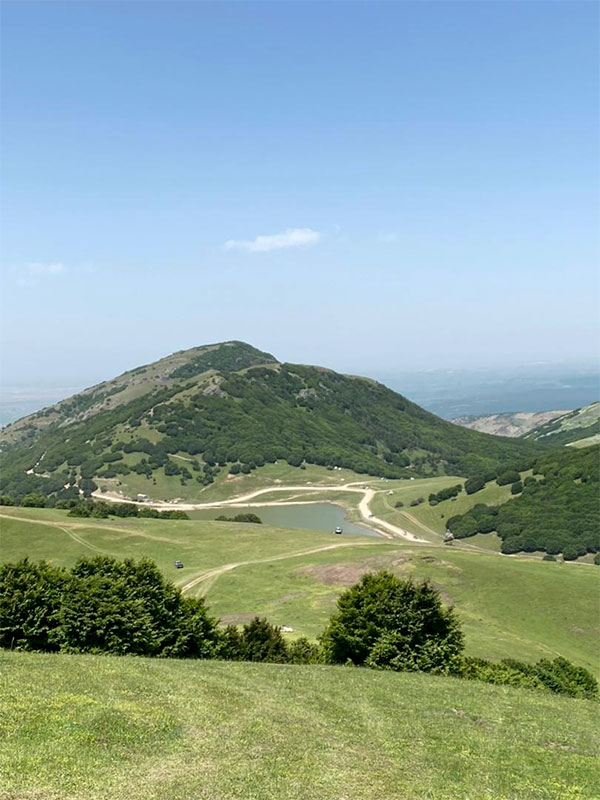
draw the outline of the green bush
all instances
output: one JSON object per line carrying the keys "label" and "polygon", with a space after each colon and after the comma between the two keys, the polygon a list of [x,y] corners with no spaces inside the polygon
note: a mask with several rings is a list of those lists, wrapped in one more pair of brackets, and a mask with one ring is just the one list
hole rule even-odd
{"label": "green bush", "polygon": [[15,502],[12,496],[8,495],[0,495],[0,506],[14,506]]}
{"label": "green bush", "polygon": [[507,685],[528,688],[544,688],[544,684],[534,675],[503,662],[497,663],[478,658],[464,657],[459,674],[462,679],[476,680],[499,685]]}
{"label": "green bush", "polygon": [[288,655],[287,646],[279,627],[272,625],[264,618],[255,617],[252,621],[243,626],[240,632],[232,625],[226,627],[222,633],[219,648],[219,657],[230,660],[284,663],[288,661]]}
{"label": "green bush", "polygon": [[305,637],[300,637],[288,645],[288,662],[294,664],[313,664],[322,663],[323,659],[323,654],[318,644],[309,640]]}
{"label": "green bush", "polygon": [[0,647],[24,650],[35,650],[50,651],[60,649],[54,637],[58,625],[57,616],[61,605],[64,585],[68,579],[68,574],[64,569],[51,565],[44,561],[31,562],[26,558],[16,563],[6,563],[0,566]]}
{"label": "green bush", "polygon": [[148,559],[119,561],[107,556],[80,559],[73,568],[64,586],[60,608],[57,614],[58,626],[53,636],[63,652],[79,652],[187,657],[213,653],[217,642],[216,623],[209,618],[202,603],[190,604],[180,591],[164,578],[154,563]]}
{"label": "green bush", "polygon": [[528,676],[532,676],[550,691],[571,696],[592,699],[598,697],[598,683],[592,674],[583,667],[578,667],[562,657],[558,657],[553,660],[543,659],[532,665],[526,664],[510,659],[505,659],[502,663],[513,669],[519,670]]}
{"label": "green bush", "polygon": [[496,480],[498,485],[500,486],[514,483],[520,480],[520,475],[518,471],[508,469],[510,470],[505,470],[499,474]]}
{"label": "green bush", "polygon": [[42,494],[30,493],[22,497],[20,504],[23,507],[45,507],[46,503],[46,496]]}
{"label": "green bush", "polygon": [[469,495],[477,492],[484,488],[486,483],[485,477],[481,476],[472,477],[467,479],[464,486],[466,494]]}
{"label": "green bush", "polygon": [[237,522],[258,524],[262,524],[262,521],[260,517],[253,513],[244,513],[238,514],[233,517],[228,517],[225,515],[221,515],[215,518],[218,521],[222,521]]}
{"label": "green bush", "polygon": [[452,672],[458,662],[463,643],[461,630],[453,609],[442,606],[438,591],[428,583],[416,583],[400,580],[390,573],[383,571],[364,575],[360,582],[343,593],[338,600],[337,609],[322,637],[322,643],[327,660],[333,663],[352,663],[382,669],[405,670],[420,670],[439,673]]}
{"label": "green bush", "polygon": [[428,498],[430,505],[435,505],[438,503],[456,496],[462,491],[462,485],[458,484],[453,486],[443,489],[436,493],[431,493]]}
{"label": "green bush", "polygon": [[185,512],[180,510],[173,509],[173,510],[168,509],[163,511],[159,512],[159,518],[163,519],[180,520],[188,520],[190,519],[189,515]]}

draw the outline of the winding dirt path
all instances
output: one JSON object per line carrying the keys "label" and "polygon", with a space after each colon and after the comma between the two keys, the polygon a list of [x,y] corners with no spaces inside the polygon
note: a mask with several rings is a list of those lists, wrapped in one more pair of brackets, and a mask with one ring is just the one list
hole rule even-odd
{"label": "winding dirt path", "polygon": [[164,509],[188,511],[211,509],[245,507],[292,505],[310,501],[270,501],[263,503],[253,503],[249,502],[262,495],[277,492],[350,492],[359,493],[363,495],[358,507],[362,520],[372,527],[385,538],[400,537],[412,542],[429,544],[429,542],[398,526],[372,515],[370,511],[370,504],[377,491],[358,482],[341,485],[313,485],[270,486],[255,490],[226,500],[203,503],[180,503],[127,501],[119,494],[97,490],[92,494],[95,498],[111,502],[132,502],[136,505]]}
{"label": "winding dirt path", "polygon": [[[4,513],[0,513],[0,518],[8,519],[19,522],[38,525],[43,525],[57,528],[71,535],[77,529],[92,529],[115,531],[129,535],[164,542],[184,545],[186,543],[173,538],[153,535],[139,530],[111,525],[95,524],[93,522],[61,523],[48,520],[41,520],[18,516]],[[86,544],[82,539],[79,543]],[[73,534],[73,538],[76,538],[76,534]],[[88,544],[87,546],[94,547]]]}
{"label": "winding dirt path", "polygon": [[376,542],[371,542],[359,540],[349,542],[342,542],[299,551],[285,553],[265,558],[227,564],[216,567],[199,574],[182,586],[181,591],[185,593],[200,583],[219,577],[223,573],[230,571],[239,567],[259,564],[288,559],[346,547],[374,546]]}

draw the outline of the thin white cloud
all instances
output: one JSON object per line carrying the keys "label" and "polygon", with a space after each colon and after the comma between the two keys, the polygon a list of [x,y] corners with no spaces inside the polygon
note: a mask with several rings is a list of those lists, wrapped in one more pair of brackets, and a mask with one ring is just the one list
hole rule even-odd
{"label": "thin white cloud", "polygon": [[383,232],[379,234],[378,239],[380,242],[387,243],[391,243],[397,241],[398,237],[396,233],[392,232]]}
{"label": "thin white cloud", "polygon": [[24,269],[28,273],[34,275],[54,275],[64,273],[66,270],[66,266],[61,262],[44,263],[40,262],[33,262],[25,265]]}
{"label": "thin white cloud", "polygon": [[35,286],[38,284],[39,280],[48,276],[55,276],[63,274],[68,270],[63,262],[30,262],[23,265],[11,267],[11,271],[16,274],[16,285],[23,288]]}
{"label": "thin white cloud", "polygon": [[226,250],[235,249],[240,249],[250,253],[265,252],[294,247],[303,247],[315,245],[320,241],[321,236],[320,232],[307,228],[288,228],[282,233],[267,235],[259,235],[253,240],[228,240],[224,246]]}

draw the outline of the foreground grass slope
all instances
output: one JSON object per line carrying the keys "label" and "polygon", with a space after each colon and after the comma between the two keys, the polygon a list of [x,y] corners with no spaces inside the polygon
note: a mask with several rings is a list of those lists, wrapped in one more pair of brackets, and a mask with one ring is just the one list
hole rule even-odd
{"label": "foreground grass slope", "polygon": [[597,704],[541,693],[415,674],[402,674],[341,667],[307,667],[215,662],[172,662],[145,659],[8,653],[0,654],[3,738],[0,743],[2,798],[6,800],[138,800],[315,800],[392,800],[524,800],[592,799],[598,797]]}
{"label": "foreground grass slope", "polygon": [[[71,567],[79,557],[102,553],[120,558],[149,556],[165,574],[192,595],[205,595],[211,611],[228,622],[242,623],[257,614],[267,616],[272,623],[293,627],[292,636],[304,634],[314,638],[323,630],[341,591],[368,571],[387,568],[401,577],[429,578],[442,593],[445,602],[455,604],[464,628],[467,654],[495,660],[508,657],[529,661],[560,655],[598,675],[597,643],[600,633],[596,599],[600,569],[592,565],[551,563],[478,551],[471,547],[422,545],[345,534],[342,538],[326,533],[199,520],[177,521],[142,519],[76,520],[63,511],[48,509],[2,508],[0,558],[5,561],[42,558]],[[185,568],[176,572],[172,563],[181,557]]]}

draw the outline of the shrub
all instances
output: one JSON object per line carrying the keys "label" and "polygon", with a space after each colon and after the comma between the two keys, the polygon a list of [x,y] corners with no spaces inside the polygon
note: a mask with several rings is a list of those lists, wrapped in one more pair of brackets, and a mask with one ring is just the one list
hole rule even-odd
{"label": "shrub", "polygon": [[217,657],[226,660],[238,661],[243,659],[243,655],[242,638],[241,633],[235,625],[227,625],[220,633]]}
{"label": "shrub", "polygon": [[416,583],[400,580],[390,573],[384,571],[365,575],[360,582],[343,593],[337,603],[338,611],[331,618],[321,640],[327,660],[333,663],[352,663],[381,669],[429,671],[439,673],[449,672],[454,669],[463,646],[463,637],[453,608],[443,608],[438,591],[428,583]]}
{"label": "shrub", "polygon": [[458,484],[453,486],[443,489],[436,493],[431,493],[428,498],[430,505],[435,505],[440,502],[457,496],[462,490],[462,484]]}
{"label": "shrub", "polygon": [[232,517],[228,517],[225,515],[221,515],[215,518],[217,521],[221,521],[238,522],[247,523],[262,524],[262,519],[253,513],[242,513]]}
{"label": "shrub", "polygon": [[466,494],[470,495],[479,491],[485,487],[486,481],[484,476],[478,476],[467,479],[464,486]]}
{"label": "shrub", "polygon": [[474,657],[464,657],[462,663],[459,677],[470,680],[478,680],[492,684],[516,686],[527,688],[544,688],[544,684],[533,674],[529,674],[516,666],[512,666],[505,662],[497,663]]}
{"label": "shrub", "polygon": [[511,485],[511,494],[513,495],[520,494],[523,490],[523,483],[519,480]]}
{"label": "shrub", "polygon": [[34,493],[30,493],[23,496],[20,503],[21,507],[45,507],[46,503],[46,496],[41,494]]}
{"label": "shrub", "polygon": [[520,474],[516,470],[512,470],[508,469],[510,470],[505,470],[499,474],[496,480],[499,486],[510,484],[520,481]]}
{"label": "shrub", "polygon": [[161,519],[182,520],[189,520],[190,518],[186,512],[179,510],[166,510],[159,512],[159,516]]}
{"label": "shrub", "polygon": [[287,645],[282,635],[280,628],[271,624],[265,619],[257,616],[239,631],[233,626],[228,626],[223,633],[219,651],[220,657],[231,660],[285,663],[288,659]]}
{"label": "shrub", "polygon": [[533,676],[544,686],[552,692],[568,695],[572,697],[596,698],[598,694],[598,683],[592,674],[583,667],[578,667],[562,657],[558,657],[553,660],[543,659],[532,665],[526,664],[506,658],[502,663],[514,669],[520,670],[527,675]]}
{"label": "shrub", "polygon": [[0,506],[14,506],[15,504],[13,497],[9,495],[0,495]]}
{"label": "shrub", "polygon": [[397,501],[394,505],[395,508],[400,508],[404,507],[404,503],[401,501]]}
{"label": "shrub", "polygon": [[107,556],[98,556],[90,559],[83,558],[76,563],[65,583],[61,606],[57,614],[58,624],[55,636],[61,650],[68,652],[81,652],[122,654],[175,656],[179,657],[205,655],[215,650],[217,640],[216,623],[210,619],[202,603],[190,603],[179,590],[164,578],[154,563],[148,559],[118,561]]}
{"label": "shrub", "polygon": [[288,662],[294,664],[311,664],[322,663],[323,659],[323,655],[321,649],[317,643],[309,641],[306,637],[300,637],[288,645]]}
{"label": "shrub", "polygon": [[58,646],[53,637],[58,624],[57,615],[60,608],[63,588],[68,576],[64,569],[51,565],[44,561],[31,562],[26,558],[16,563],[6,563],[0,566],[0,647],[25,650],[41,650],[46,651],[57,650]]}

